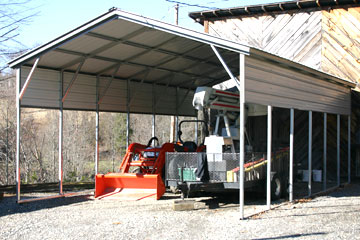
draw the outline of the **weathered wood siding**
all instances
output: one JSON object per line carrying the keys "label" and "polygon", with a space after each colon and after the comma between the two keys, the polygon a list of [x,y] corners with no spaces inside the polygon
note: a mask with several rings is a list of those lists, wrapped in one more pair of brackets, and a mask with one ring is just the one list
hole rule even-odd
{"label": "weathered wood siding", "polygon": [[315,12],[292,14],[283,14],[271,16],[262,16],[242,18],[232,18],[210,22],[208,27],[209,33],[215,35],[227,38],[234,41],[240,42],[253,47],[264,50],[271,53],[303,64],[319,70],[321,66],[321,24],[322,16],[320,11]]}
{"label": "weathered wood siding", "polygon": [[206,23],[208,31],[211,34],[223,37],[249,45],[288,59],[301,63],[308,66],[351,81],[360,82],[360,7],[354,7],[345,9],[340,8],[329,10],[306,12],[299,10],[299,12],[290,14],[284,13],[276,15],[252,16],[240,18],[236,17],[211,21]]}
{"label": "weathered wood siding", "polygon": [[324,112],[336,114],[342,114],[346,115],[350,114],[351,108],[350,89],[343,86],[334,84],[317,78],[313,76],[302,73],[286,68],[274,63],[261,61],[250,56],[246,56],[245,61],[245,87],[246,91],[245,98],[246,102],[272,106],[286,108],[293,108],[301,110],[310,110],[320,112]]}
{"label": "weathered wood siding", "polygon": [[323,31],[322,42],[322,70],[336,76],[358,82],[360,82],[360,7],[355,8],[343,9],[338,9],[327,11],[322,11],[322,27]]}

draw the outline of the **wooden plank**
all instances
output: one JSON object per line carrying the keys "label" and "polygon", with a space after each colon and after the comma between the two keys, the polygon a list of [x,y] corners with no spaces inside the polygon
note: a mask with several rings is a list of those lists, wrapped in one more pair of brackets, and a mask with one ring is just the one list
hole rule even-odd
{"label": "wooden plank", "polygon": [[[276,26],[272,26],[277,28],[273,30],[274,37],[268,42],[264,48],[264,50],[274,52],[280,50],[284,44],[288,41],[293,34],[310,19],[312,15],[301,13],[289,17],[290,20],[284,25]],[[279,30],[277,29],[280,28]]]}
{"label": "wooden plank", "polygon": [[[343,17],[337,19],[330,15],[329,17],[324,17],[323,25],[323,29],[335,40],[342,46],[347,53],[351,55],[357,60],[360,56],[360,31],[354,34],[351,30],[348,23],[345,21],[343,21],[347,18]],[[360,26],[360,21],[359,19],[358,23]]]}
{"label": "wooden plank", "polygon": [[294,57],[298,54],[303,51],[303,50],[312,39],[319,33],[321,33],[321,15],[319,14],[312,14],[308,20],[307,23],[303,24],[296,32],[279,50],[279,55],[283,56],[290,59],[294,59]]}
{"label": "wooden plank", "polygon": [[322,35],[320,30],[311,40],[311,41],[306,44],[303,49],[294,56],[292,60],[298,62],[303,63],[303,64],[321,71],[321,53],[322,47],[321,43],[322,43],[321,39]]}
{"label": "wooden plank", "polygon": [[264,50],[268,44],[269,43],[277,36],[279,35],[279,33],[282,29],[285,26],[292,20],[292,16],[288,14],[280,14],[275,17],[275,19],[270,26],[265,29],[263,29],[263,41],[262,45]]}
{"label": "wooden plank", "polygon": [[[336,76],[345,75],[348,80],[354,81],[358,81],[359,79],[360,73],[354,64],[357,62],[353,60],[339,44],[330,37],[327,37],[327,33],[324,33],[323,36],[323,44],[322,42],[323,48],[322,55],[327,58],[328,58],[328,60],[333,62],[333,63],[337,68],[335,72],[334,70],[336,69],[332,69],[332,74],[335,74]],[[330,70],[323,66],[323,70],[325,70],[325,68],[328,72]]]}

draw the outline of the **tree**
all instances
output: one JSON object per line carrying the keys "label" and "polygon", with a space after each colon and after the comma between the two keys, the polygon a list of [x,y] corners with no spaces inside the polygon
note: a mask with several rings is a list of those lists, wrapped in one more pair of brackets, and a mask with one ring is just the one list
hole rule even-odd
{"label": "tree", "polygon": [[17,37],[19,36],[21,27],[22,26],[30,22],[34,16],[38,14],[34,8],[30,7],[31,0],[0,0],[0,75],[7,67],[6,62],[10,59],[17,55],[21,54],[27,47],[21,43],[17,41]]}

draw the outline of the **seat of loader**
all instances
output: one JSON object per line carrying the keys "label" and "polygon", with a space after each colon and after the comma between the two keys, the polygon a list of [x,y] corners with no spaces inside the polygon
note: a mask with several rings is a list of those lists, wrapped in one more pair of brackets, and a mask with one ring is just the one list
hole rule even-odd
{"label": "seat of loader", "polygon": [[197,148],[197,146],[195,142],[189,141],[185,141],[187,142],[184,142],[182,146],[180,145],[175,145],[175,150],[178,152],[196,152]]}

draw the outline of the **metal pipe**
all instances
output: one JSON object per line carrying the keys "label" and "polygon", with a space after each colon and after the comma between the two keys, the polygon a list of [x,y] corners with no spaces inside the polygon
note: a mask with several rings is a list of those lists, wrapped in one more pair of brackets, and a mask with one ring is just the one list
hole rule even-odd
{"label": "metal pipe", "polygon": [[177,143],[179,139],[179,133],[178,135],[179,128],[178,124],[179,126],[179,116],[177,116],[179,115],[175,116],[175,139]]}
{"label": "metal pipe", "polygon": [[270,210],[271,208],[271,151],[272,145],[271,147],[272,141],[272,106],[268,105],[268,109],[267,126],[267,209]]}
{"label": "metal pipe", "polygon": [[351,181],[351,115],[349,115],[348,118],[348,183],[352,182]]}
{"label": "metal pipe", "polygon": [[21,180],[20,175],[20,133],[21,127],[20,129],[21,119],[21,102],[20,98],[21,78],[21,71],[19,67],[17,70],[16,68],[16,102],[17,114],[16,135],[16,198],[18,203],[21,200],[20,193]]}
{"label": "metal pipe", "polygon": [[95,138],[96,143],[95,146],[95,175],[98,174],[99,164],[99,88],[98,90],[99,82],[99,76],[97,76],[96,83],[96,120]]}
{"label": "metal pipe", "polygon": [[178,130],[179,118],[178,105],[179,99],[178,101],[179,91],[179,87],[176,87],[176,104],[175,106],[176,110],[175,108],[176,113],[175,120],[175,141],[177,144],[178,140],[178,132],[179,128]]}
{"label": "metal pipe", "polygon": [[311,196],[312,188],[311,182],[312,176],[312,111],[309,111],[309,125],[308,142],[308,195]]}
{"label": "metal pipe", "polygon": [[77,78],[78,75],[85,61],[85,59],[81,62],[80,62],[76,71],[73,76],[73,77],[65,91],[65,94],[62,93],[62,97],[63,96],[61,101],[64,102],[72,87]]}
{"label": "metal pipe", "polygon": [[[198,144],[198,122],[195,122],[195,142],[197,146]],[[196,116],[196,121],[198,121],[198,115],[197,115]],[[196,111],[196,115],[197,113]]]}
{"label": "metal pipe", "polygon": [[156,101],[155,96],[156,95],[155,90],[155,84],[153,84],[152,87],[152,113],[153,111],[152,118],[152,137],[155,137],[155,105]]}
{"label": "metal pipe", "polygon": [[27,88],[30,83],[32,76],[37,66],[40,59],[41,58],[37,58],[27,78],[25,82],[23,87],[20,92],[19,99],[22,100],[23,96],[25,93]]}
{"label": "metal pipe", "polygon": [[224,60],[223,59],[222,57],[214,45],[210,45],[215,54],[219,60],[230,77],[234,82],[240,92],[241,87],[239,82],[236,78],[232,73],[231,71]]}
{"label": "metal pipe", "polygon": [[290,162],[289,165],[289,201],[292,202],[293,200],[293,166],[294,148],[294,110],[293,107],[290,111],[290,140],[289,159]]}
{"label": "metal pipe", "polygon": [[340,116],[341,115],[337,114],[337,185],[340,186]]}
{"label": "metal pipe", "polygon": [[62,195],[63,195],[63,100],[62,102],[63,96],[63,77],[64,73],[62,70],[60,73],[60,88],[59,111],[59,154],[58,165],[59,173],[58,171],[59,189],[59,194]]}
{"label": "metal pipe", "polygon": [[240,219],[244,219],[244,168],[245,146],[245,140],[244,136],[245,128],[245,55],[241,54],[239,54],[239,68],[240,74],[239,72],[240,78],[240,134],[239,132],[240,140],[240,151],[239,170],[240,174],[239,187],[239,201]]}
{"label": "metal pipe", "polygon": [[126,127],[126,150],[129,146],[130,142],[130,104],[129,106],[130,100],[130,79],[128,79],[127,82],[127,110]]}
{"label": "metal pipe", "polygon": [[327,113],[324,113],[324,124],[323,135],[324,133],[323,140],[323,190],[325,191],[327,187],[327,152]]}
{"label": "metal pipe", "polygon": [[152,117],[152,137],[155,137],[155,129],[156,131],[155,126],[155,117],[156,119],[155,114],[153,114]]}

